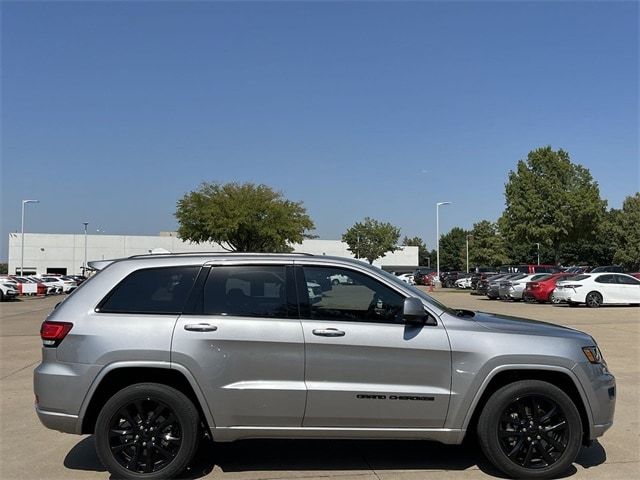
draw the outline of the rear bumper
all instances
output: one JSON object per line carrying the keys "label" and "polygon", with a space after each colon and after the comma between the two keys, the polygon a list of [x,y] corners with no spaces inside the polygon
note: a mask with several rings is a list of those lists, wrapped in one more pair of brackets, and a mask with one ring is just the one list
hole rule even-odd
{"label": "rear bumper", "polygon": [[43,410],[37,407],[35,407],[36,413],[41,423],[47,428],[65,433],[80,434],[81,432],[79,427],[80,423],[77,415],[73,415]]}

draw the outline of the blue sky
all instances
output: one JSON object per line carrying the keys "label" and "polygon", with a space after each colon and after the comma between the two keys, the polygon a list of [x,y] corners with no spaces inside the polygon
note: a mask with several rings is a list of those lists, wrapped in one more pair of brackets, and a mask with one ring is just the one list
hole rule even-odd
{"label": "blue sky", "polygon": [[338,238],[348,226],[368,215],[401,226],[402,234],[423,236],[431,248],[435,241],[435,202],[454,201],[441,214],[441,231],[457,225],[467,227],[482,219],[496,220],[504,206],[503,189],[509,170],[533,148],[546,145],[569,150],[573,160],[590,168],[610,206],[616,207],[639,187],[638,106],[638,2],[440,2],[332,3],[2,2],[2,208],[0,258],[7,258],[7,233],[20,230],[20,199],[37,197],[42,203],[28,206],[27,231],[81,233],[83,220],[111,234],[153,234],[178,227],[173,216],[177,199],[204,181],[250,181],[270,184],[291,199],[304,202],[322,238]]}

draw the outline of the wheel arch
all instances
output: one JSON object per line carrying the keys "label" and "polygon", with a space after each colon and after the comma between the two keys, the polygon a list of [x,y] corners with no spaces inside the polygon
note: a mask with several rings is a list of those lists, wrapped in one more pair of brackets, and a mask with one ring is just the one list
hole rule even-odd
{"label": "wheel arch", "polygon": [[463,429],[466,435],[474,435],[479,416],[491,395],[504,386],[520,380],[538,380],[547,382],[561,389],[571,398],[579,412],[583,430],[583,443],[588,445],[591,434],[592,416],[586,395],[575,376],[568,370],[561,368],[541,368],[536,366],[526,367],[515,366],[511,368],[496,369],[492,372],[476,395],[465,421]]}
{"label": "wheel arch", "polygon": [[100,411],[108,399],[118,391],[130,385],[138,383],[156,383],[173,387],[187,396],[194,404],[203,422],[210,428],[214,426],[213,419],[199,387],[189,373],[167,363],[149,363],[151,364],[112,365],[104,369],[94,382],[83,404],[80,414],[79,434],[92,434]]}

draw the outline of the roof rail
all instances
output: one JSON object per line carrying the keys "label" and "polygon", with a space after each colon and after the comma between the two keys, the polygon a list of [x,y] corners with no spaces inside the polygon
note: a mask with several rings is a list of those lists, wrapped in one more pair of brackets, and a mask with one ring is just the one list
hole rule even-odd
{"label": "roof rail", "polygon": [[197,251],[193,252],[178,252],[174,253],[170,252],[166,253],[154,253],[133,255],[126,258],[132,259],[137,258],[150,258],[166,256],[192,256],[215,255],[244,255],[253,256],[270,255],[268,256],[285,255],[316,256],[314,254],[303,252],[283,252],[279,253],[271,252],[263,252],[265,253],[257,252],[223,252],[201,251]]}

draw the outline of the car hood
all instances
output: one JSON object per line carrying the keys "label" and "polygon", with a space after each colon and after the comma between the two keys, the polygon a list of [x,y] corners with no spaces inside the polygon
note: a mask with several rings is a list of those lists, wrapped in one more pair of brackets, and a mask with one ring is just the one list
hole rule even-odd
{"label": "car hood", "polygon": [[516,317],[506,316],[483,312],[475,312],[473,320],[485,328],[495,331],[528,335],[536,335],[578,339],[591,340],[590,336],[583,332],[566,327],[544,322]]}

